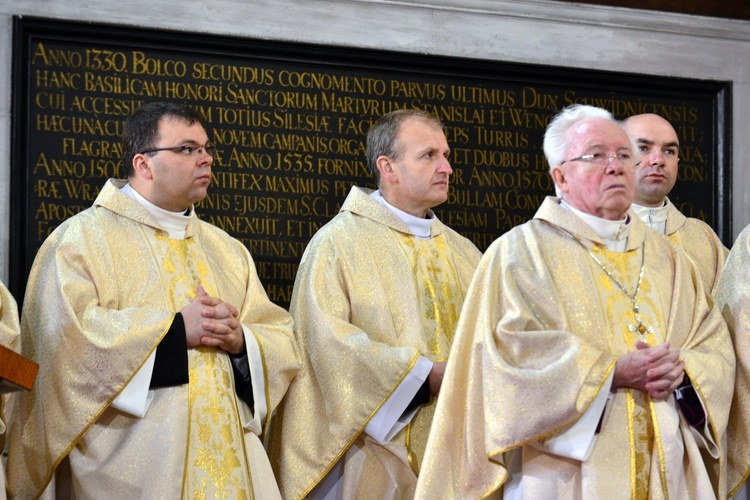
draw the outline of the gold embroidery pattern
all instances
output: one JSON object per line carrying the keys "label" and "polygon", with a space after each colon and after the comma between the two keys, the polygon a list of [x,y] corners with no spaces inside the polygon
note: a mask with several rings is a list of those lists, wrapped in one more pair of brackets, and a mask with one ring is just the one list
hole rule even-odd
{"label": "gold embroidery pattern", "polygon": [[[244,450],[238,415],[233,404],[233,383],[230,377],[231,367],[222,365],[229,362],[226,356],[216,356],[215,349],[206,347],[191,349],[189,354],[191,362],[190,377],[191,424],[190,439],[189,462],[192,466],[190,485],[186,491],[190,498],[203,499],[219,499],[250,498],[248,487],[250,483],[245,455],[236,453],[238,449]],[[192,380],[201,381],[193,385]]]}
{"label": "gold embroidery pattern", "polygon": [[[189,401],[188,452],[186,459],[186,473],[183,483],[183,497],[197,499],[221,499],[252,498],[252,483],[244,449],[244,439],[240,416],[237,408],[230,362],[227,356],[219,355],[216,348],[200,347],[188,349],[189,374],[188,397]],[[213,295],[216,288],[199,245],[193,238],[182,240],[171,239],[157,231],[154,240],[154,250],[162,264],[164,282],[168,284],[168,296],[174,311],[179,311],[195,297],[198,284],[202,285],[206,292]]]}
{"label": "gold embroidery pattern", "polygon": [[658,421],[656,418],[656,408],[653,400],[649,399],[650,401],[649,408],[652,419],[652,425],[654,440],[656,445],[654,453],[658,456],[659,464],[659,472],[663,495],[665,500],[669,500],[669,495],[667,475],[664,452],[663,441]]}
{"label": "gold embroidery pattern", "polygon": [[[429,356],[433,361],[446,361],[449,353],[463,300],[463,295],[458,284],[457,272],[452,263],[452,255],[442,235],[433,238],[421,240],[410,235],[400,234],[400,241],[412,270],[417,289],[422,295],[418,298],[421,306],[426,344]],[[432,401],[420,409],[405,430],[405,444],[407,448],[409,462],[414,472],[418,474],[436,404]]]}
{"label": "gold embroidery pattern", "polygon": [[650,397],[643,392],[628,390],[628,397],[633,399],[634,404],[629,409],[629,419],[633,424],[633,432],[631,436],[631,452],[634,457],[635,468],[632,473],[634,479],[635,487],[631,493],[633,499],[649,498],[649,483],[654,440],[653,427],[649,405]]}
{"label": "gold embroidery pattern", "polygon": [[681,248],[685,248],[684,242],[682,236],[682,231],[678,231],[668,235],[669,239],[676,245]]}
{"label": "gold embroidery pattern", "polygon": [[[653,448],[658,445],[655,436],[651,408],[651,400],[648,394],[629,389],[626,391],[631,461],[631,499],[648,498],[651,479],[652,461],[658,458]],[[592,264],[592,272],[599,277],[599,288],[608,324],[615,326],[607,333],[609,346],[614,354],[623,354],[633,350],[636,341],[639,337],[638,333],[627,327],[633,323],[633,311],[629,300],[598,267]],[[646,271],[642,281],[638,298],[643,323],[651,326],[652,330],[645,335],[646,342],[651,346],[663,343],[664,322],[659,300]],[[612,252],[597,246],[592,250],[619,281],[632,290],[635,286],[641,262],[640,249],[626,252]]]}
{"label": "gold embroidery pattern", "polygon": [[[609,332],[609,344],[616,347],[616,353],[623,354],[630,351],[639,337],[637,333],[628,329],[628,325],[632,324],[634,320],[630,301],[597,266],[592,266],[594,276],[598,276],[603,299],[606,306],[605,313],[608,317],[609,324],[615,325],[615,330]],[[627,287],[634,288],[637,280],[641,258],[640,251],[632,250],[628,252],[611,252],[596,246],[592,250],[616,278]],[[653,330],[645,335],[646,342],[653,346],[664,341],[661,338],[664,330],[662,315],[655,311],[659,311],[647,270],[641,284],[638,300],[640,307],[640,314],[645,324],[651,326]]]}
{"label": "gold embroidery pattern", "polygon": [[447,360],[456,326],[463,297],[457,285],[457,274],[451,262],[448,248],[442,235],[431,239],[421,240],[401,234],[402,246],[407,249],[407,253],[418,289],[422,291],[420,302],[423,313],[423,323],[429,351],[435,361]]}

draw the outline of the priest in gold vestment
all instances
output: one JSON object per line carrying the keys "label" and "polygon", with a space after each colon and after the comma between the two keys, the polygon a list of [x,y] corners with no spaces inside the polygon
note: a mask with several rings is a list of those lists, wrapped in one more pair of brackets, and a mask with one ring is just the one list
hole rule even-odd
{"label": "priest in gold vestment", "polygon": [[721,276],[716,297],[717,303],[724,316],[733,340],[737,357],[737,366],[735,392],[730,413],[728,432],[728,488],[736,500],[750,498],[746,482],[750,476],[750,226],[746,226],[737,238],[729,255]]}
{"label": "priest in gold vestment", "polygon": [[623,123],[625,129],[637,144],[641,163],[636,169],[634,201],[631,208],[645,224],[668,236],[675,244],[684,249],[695,265],[703,282],[704,289],[714,297],[722,270],[729,251],[723,244],[710,226],[701,220],[683,215],[674,205],[667,196],[674,186],[677,179],[679,158],[679,139],[675,130],[667,120],[656,114],[642,114],[629,117]]}
{"label": "priest in gold vestment", "polygon": [[501,236],[483,255],[466,298],[438,403],[416,496],[421,499],[494,497],[539,499],[666,498],[723,498],[726,494],[724,475],[725,431],[732,392],[735,360],[728,332],[719,312],[706,297],[696,271],[682,251],[627,211],[633,195],[636,154],[631,140],[606,110],[577,105],[563,110],[546,129],[544,149],[560,198],[548,196],[532,220]]}
{"label": "priest in gold vestment", "polygon": [[11,496],[19,498],[178,498],[279,498],[279,492],[259,435],[299,367],[290,314],[269,301],[259,281],[251,256],[240,242],[196,216],[192,204],[206,197],[215,149],[208,140],[200,115],[188,107],[169,103],[150,103],[139,108],[123,127],[123,155],[128,180],[108,180],[91,207],[66,221],[46,239],[36,258],[28,282],[22,317],[23,354],[41,364],[35,391],[16,400],[9,438],[8,481]]}
{"label": "priest in gold vestment", "polygon": [[[0,345],[18,351],[20,346],[18,345],[20,329],[17,304],[13,297],[3,283],[0,283]],[[6,425],[6,395],[0,395],[0,450],[4,449]],[[0,498],[5,498],[5,465],[3,461],[0,465]]]}
{"label": "priest in gold vestment", "polygon": [[368,132],[367,160],[380,189],[374,192],[354,186],[337,216],[317,232],[305,252],[296,279],[291,306],[304,364],[272,424],[271,455],[284,498],[412,498],[437,395],[463,298],[481,253],[471,242],[440,222],[430,209],[446,200],[451,169],[448,159],[449,149],[440,123],[432,115],[416,110],[401,110],[383,116]]}

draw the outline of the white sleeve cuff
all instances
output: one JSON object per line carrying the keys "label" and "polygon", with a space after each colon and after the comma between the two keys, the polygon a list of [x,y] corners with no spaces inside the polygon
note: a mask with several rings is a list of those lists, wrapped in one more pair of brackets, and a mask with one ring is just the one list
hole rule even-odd
{"label": "white sleeve cuff", "polygon": [[153,371],[156,353],[155,349],[139,370],[111,404],[112,407],[136,417],[143,418],[154,396],[153,391],[149,389]]}
{"label": "white sleeve cuff", "polygon": [[411,421],[418,408],[401,418],[405,410],[427,378],[434,364],[428,358],[420,356],[415,365],[406,375],[403,380],[369,422],[365,429],[366,434],[380,443],[384,444],[394,437],[397,433]]}
{"label": "white sleeve cuff", "polygon": [[[268,413],[265,388],[266,384],[261,351],[256,339],[252,332],[244,324],[242,325],[247,353],[247,361],[249,368],[251,379],[254,403],[252,414],[248,411],[244,411],[242,421],[244,428],[251,430],[259,436],[262,432],[262,426]],[[248,407],[243,401],[240,406],[244,409]]]}
{"label": "white sleeve cuff", "polygon": [[614,370],[603,385],[595,399],[584,414],[566,431],[539,442],[537,447],[549,453],[581,461],[585,461],[589,457],[595,442],[596,430],[603,415],[610,395],[610,389],[614,375]]}

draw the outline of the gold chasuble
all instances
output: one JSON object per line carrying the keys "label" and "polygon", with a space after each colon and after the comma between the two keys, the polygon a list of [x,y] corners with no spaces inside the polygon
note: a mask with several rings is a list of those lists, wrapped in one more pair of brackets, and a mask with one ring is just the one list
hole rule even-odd
{"label": "gold chasuble", "polygon": [[304,358],[303,366],[273,421],[269,451],[284,498],[303,498],[343,459],[343,497],[348,498],[412,498],[434,408],[434,401],[421,407],[410,423],[384,445],[364,433],[366,426],[414,366],[420,355],[435,361],[446,360],[466,290],[481,255],[473,244],[435,219],[430,239],[417,239],[393,212],[368,195],[369,191],[353,187],[339,214],[315,235],[302,258],[294,288],[291,309]]}
{"label": "gold chasuble", "polygon": [[709,225],[701,220],[684,216],[667,197],[665,206],[653,208],[632,204],[631,211],[637,216],[648,226],[666,235],[678,246],[684,249],[696,268],[703,283],[705,291],[715,296],[721,272],[729,252]]}
{"label": "gold chasuble", "polygon": [[728,432],[728,486],[731,494],[740,488],[750,476],[750,278],[750,226],[746,226],[737,238],[732,248],[721,276],[716,298],[717,303],[725,318],[734,343],[737,360],[736,385],[730,413]]}
{"label": "gold chasuble", "polygon": [[[417,489],[416,498],[481,498],[505,495],[532,499],[657,498],[712,498],[725,496],[724,457],[725,431],[732,394],[735,361],[731,341],[718,309],[707,299],[697,273],[684,253],[633,216],[625,253],[609,252],[603,240],[575,214],[561,207],[557,198],[548,197],[532,220],[502,235],[484,254],[466,297],[444,380]],[[611,393],[600,421],[600,430],[587,457],[583,461],[551,453],[548,443],[569,429],[585,414],[601,391],[610,391],[609,380],[619,355],[634,350],[638,337],[653,345],[667,342],[680,349],[685,369],[707,414],[706,436],[691,428],[675,405],[674,395],[660,401],[633,389],[618,389]],[[510,482],[521,489],[507,490]]]}
{"label": "gold chasuble", "polygon": [[668,209],[665,234],[676,244],[684,249],[693,262],[703,282],[705,291],[713,296],[716,295],[720,277],[729,251],[722,243],[711,227],[699,219],[686,217],[667,199]]}
{"label": "gold chasuble", "polygon": [[79,498],[180,498],[201,499],[276,498],[280,495],[259,437],[262,430],[252,410],[236,396],[230,356],[215,347],[188,348],[189,384],[154,389],[152,401],[142,419],[109,406],[153,352],[170,327],[175,315],[194,298],[198,286],[238,308],[240,320],[260,347],[263,380],[253,380],[255,394],[264,394],[269,417],[299,367],[289,314],[268,300],[247,249],[223,231],[194,217],[188,223],[185,240],[173,240],[138,202],[118,190],[125,182],[109,180],[91,208],[64,222],[45,242],[37,255],[28,283],[22,322],[25,334],[22,353],[41,364],[35,391],[20,396],[14,407],[14,421],[24,424],[11,426],[8,468],[10,494],[19,498],[33,498],[44,492],[51,497],[67,480]]}
{"label": "gold chasuble", "polygon": [[[20,328],[17,304],[16,302],[4,284],[0,283],[0,345],[16,351],[20,351],[19,338]],[[4,449],[5,442],[6,420],[6,415],[10,415],[9,408],[6,407],[6,399],[9,395],[0,395],[0,449]],[[2,462],[0,462],[0,498],[5,498],[5,480],[4,469]]]}

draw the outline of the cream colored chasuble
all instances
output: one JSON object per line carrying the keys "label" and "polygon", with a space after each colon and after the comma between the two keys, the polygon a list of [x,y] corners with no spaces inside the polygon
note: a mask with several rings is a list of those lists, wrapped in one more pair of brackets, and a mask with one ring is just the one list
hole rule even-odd
{"label": "cream colored chasuble", "polygon": [[[664,318],[657,312],[664,310],[646,272],[636,297],[643,325],[648,329],[642,337],[637,333],[633,309],[630,301],[617,286],[592,259],[590,268],[593,276],[599,276],[599,284],[597,288],[603,307],[603,314],[612,328],[605,331],[610,354],[621,355],[630,352],[639,338],[651,345],[663,344]],[[650,473],[654,472],[651,466],[653,453],[663,454],[659,438],[655,440],[652,414],[654,406],[646,393],[631,389],[625,389],[626,395],[628,430],[630,438],[630,452],[631,499],[648,498]],[[591,251],[608,269],[612,275],[632,293],[637,285],[643,249],[633,252],[612,252],[596,245]],[[666,484],[666,479],[662,478],[661,484]],[[663,455],[658,461],[663,463]]]}
{"label": "cream colored chasuble", "polygon": [[[188,408],[189,416],[185,475],[183,479],[183,497],[194,499],[214,498],[231,499],[252,497],[252,484],[244,450],[241,419],[234,392],[231,363],[228,356],[215,356],[215,348],[201,347],[188,349],[189,374],[188,397]],[[173,310],[178,311],[187,305],[195,296],[198,284],[202,285],[209,295],[215,295],[215,286],[206,266],[201,264],[205,259],[200,253],[200,248],[189,240],[172,240],[156,234],[150,241],[156,258],[161,260],[166,292],[171,299]]]}
{"label": "cream colored chasuble", "polygon": [[[431,238],[432,223],[435,219],[431,212],[429,219],[419,219],[389,204],[382,196],[378,190],[370,195],[398,216],[414,234],[410,235],[396,231],[391,231],[395,244],[399,246],[412,270],[424,334],[420,351],[433,362],[447,361],[464,295],[458,286],[459,281],[456,271],[452,265],[453,256],[443,234]],[[406,428],[403,436],[404,444],[407,449],[409,462],[415,474],[419,474],[419,465],[422,461],[432,419],[434,414],[435,399],[421,406]]]}
{"label": "cream colored chasuble", "polygon": [[[547,197],[533,220],[509,231],[488,248],[475,273],[462,310],[417,487],[416,499],[508,497],[514,485],[520,498],[703,498],[722,497],[721,454],[734,369],[733,350],[716,308],[707,300],[695,271],[681,251],[634,217],[623,252],[609,250],[611,235],[603,235],[562,206],[558,198]],[[625,389],[610,391],[610,379],[619,355],[634,350],[638,324],[630,295],[635,296],[646,342],[653,345],[667,341],[680,351],[687,372],[706,411],[705,435],[699,437],[677,411],[674,397],[655,400]],[[592,437],[601,417],[602,425],[588,456],[578,458],[549,449],[550,441],[559,440],[593,414]],[[634,294],[645,251],[646,266],[638,294]],[[592,411],[601,395],[609,399],[604,411]]]}
{"label": "cream colored chasuble", "polygon": [[699,219],[685,217],[667,197],[663,206],[655,208],[633,204],[630,209],[648,226],[665,235],[691,258],[702,279],[706,292],[715,297],[721,272],[729,253],[711,227]]}
{"label": "cream colored chasuble", "polygon": [[[442,234],[431,238],[431,227],[435,217],[428,219],[419,219],[406,213],[391,205],[376,191],[370,195],[402,220],[414,234],[408,234],[392,230],[388,234],[394,245],[399,248],[412,271],[412,277],[420,314],[419,322],[423,327],[424,334],[418,342],[420,352],[432,362],[447,361],[463,298],[456,270],[451,263],[454,257]],[[435,409],[435,399],[394,423],[378,412],[371,422],[393,428],[388,434],[394,436],[381,443],[393,442],[402,444],[406,450],[406,459],[415,475],[418,475]],[[342,482],[332,480],[342,475],[346,462],[357,459],[352,449],[335,465],[330,477],[320,483],[320,487],[311,491],[311,498],[341,498],[357,495],[347,489]],[[416,394],[406,389],[402,390],[400,385],[391,396],[392,400],[401,399],[405,407]],[[421,377],[410,372],[407,377],[419,378],[419,383],[411,385],[418,388],[424,381]],[[420,371],[415,367],[414,372]]]}
{"label": "cream colored chasuble", "polygon": [[[621,221],[608,221],[594,217],[571,207],[563,201],[560,205],[575,213],[591,227],[608,245],[595,244],[588,250],[594,256],[588,261],[591,275],[598,278],[596,290],[600,298],[601,312],[610,328],[605,330],[606,344],[610,353],[617,356],[631,352],[638,339],[652,346],[664,343],[664,318],[660,311],[668,310],[661,301],[647,271],[639,279],[645,259],[645,246],[630,252],[624,251],[630,227]],[[648,498],[650,474],[658,471],[663,473],[663,468],[651,466],[653,453],[657,453],[659,460],[652,463],[663,463],[663,452],[660,439],[655,439],[654,410],[650,397],[641,391],[625,389],[629,439],[631,499]],[[666,478],[661,476],[661,484],[666,485]]]}
{"label": "cream colored chasuble", "polygon": [[[183,498],[198,499],[244,499],[253,497],[252,482],[244,448],[240,410],[237,405],[231,363],[228,356],[215,356],[216,347],[188,348],[189,383],[188,388],[188,420],[187,451],[182,491]],[[196,296],[198,284],[202,286],[209,295],[216,296],[215,278],[210,272],[202,247],[192,238],[184,239],[184,232],[190,217],[166,212],[152,205],[136,194],[134,198],[138,199],[151,214],[169,230],[171,238],[163,233],[145,225],[140,226],[162,273],[164,291],[173,312],[181,311]]]}
{"label": "cream colored chasuble", "polygon": [[[7,289],[4,284],[0,282],[0,344],[17,352],[21,348],[18,344],[19,340],[20,327],[17,304],[15,300]],[[0,448],[4,448],[5,444],[5,433],[6,429],[5,418],[12,413],[5,408],[7,395],[0,395]],[[0,500],[5,499],[5,480],[4,463],[0,459]]]}
{"label": "cream colored chasuble", "polygon": [[[425,344],[421,352],[429,354],[430,360],[439,362],[447,360],[463,298],[462,292],[456,285],[458,281],[455,270],[451,265],[452,255],[442,235],[431,239],[418,239],[393,231],[394,237],[403,251],[407,261],[411,263],[417,290],[421,292],[420,303]],[[430,403],[422,406],[407,428],[404,438],[409,454],[409,462],[417,475],[423,457],[430,426],[434,412],[434,398]]]}

